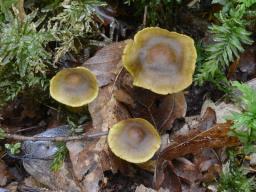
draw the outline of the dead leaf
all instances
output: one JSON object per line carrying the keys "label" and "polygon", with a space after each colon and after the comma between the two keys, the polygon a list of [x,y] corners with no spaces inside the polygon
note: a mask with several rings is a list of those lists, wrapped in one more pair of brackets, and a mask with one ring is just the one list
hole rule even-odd
{"label": "dead leaf", "polygon": [[[53,190],[67,190],[67,191],[71,190],[75,192],[81,192],[80,187],[72,175],[72,170],[70,161],[65,161],[59,171],[55,172],[51,172],[51,160],[50,160],[53,156],[57,149],[56,143],[47,141],[24,141],[22,147],[23,151],[28,158],[23,159],[23,165],[26,171],[34,178],[39,182],[43,184]],[[48,137],[59,136],[67,136],[71,133],[67,126],[61,126],[54,129],[50,129],[37,135],[38,136]],[[29,157],[34,157],[30,159]]]}
{"label": "dead leaf", "polygon": [[216,116],[215,111],[210,107],[205,108],[207,109],[203,109],[205,107],[203,107],[201,112],[202,114],[204,111],[204,114],[199,117],[190,117],[192,118],[186,117],[185,120],[186,120],[184,125],[177,131],[174,134],[170,135],[170,139],[175,142],[178,143],[185,141],[190,138],[210,128],[215,125],[216,121]]}
{"label": "dead leaf", "polygon": [[162,166],[157,167],[159,175],[158,173],[157,177],[159,178],[153,180],[157,181],[154,184],[154,186],[158,191],[160,187],[161,187],[169,191],[176,192],[182,192],[182,188],[180,179],[179,178],[173,170],[174,167],[173,166],[171,162],[172,161],[165,161],[160,165]]}
{"label": "dead leaf", "polygon": [[246,83],[248,84],[248,85],[252,87],[252,88],[256,90],[256,78],[252,79]]}
{"label": "dead leaf", "polygon": [[186,158],[182,157],[179,157],[172,161],[173,165],[173,170],[178,177],[184,181],[186,182],[184,183],[190,184],[190,185],[194,183],[198,180],[200,180],[202,176],[199,171],[198,167],[192,162]]}
{"label": "dead leaf", "polygon": [[[113,125],[119,121],[131,117],[127,111],[113,96],[113,90],[115,87],[114,81],[117,75],[120,70],[121,64],[120,62],[125,42],[119,42],[117,43],[113,43],[101,49],[91,58],[86,61],[83,66],[88,68],[95,74],[101,88],[97,97],[93,102],[88,105],[88,108],[92,118],[93,127],[88,130],[93,132],[108,131]],[[74,172],[75,177],[81,184],[83,191],[95,192],[99,190],[99,181],[104,178],[103,171],[109,170],[116,172],[122,165],[122,161],[113,156],[113,154],[109,151],[106,139],[106,137],[101,137],[101,138],[90,141],[69,142],[67,143]]]}
{"label": "dead leaf", "polygon": [[124,119],[126,119],[130,117],[129,113],[128,112],[125,107],[118,102],[113,96],[113,86],[111,85],[105,87],[101,89],[97,98],[95,101],[89,104],[89,110],[92,117],[94,129],[103,131],[107,131],[109,129],[116,123]]}
{"label": "dead leaf", "polygon": [[35,191],[44,192],[63,192],[63,190],[51,190],[47,188],[43,185],[37,182],[34,178],[30,176],[30,177],[25,178],[23,182],[19,183],[18,187],[18,191],[24,192],[28,192],[32,191],[35,192],[33,191],[37,192]]}
{"label": "dead leaf", "polygon": [[24,161],[23,165],[27,172],[31,175],[39,182],[43,184],[53,190],[57,190],[61,189],[64,190],[70,190],[74,191],[79,192],[81,191],[79,187],[75,181],[74,182],[72,175],[69,173],[73,173],[72,172],[70,168],[70,163],[65,162],[58,172],[52,172],[50,169],[50,165],[49,161],[43,160],[34,159],[26,162]]}
{"label": "dead leaf", "polygon": [[210,107],[208,107],[205,112],[201,119],[201,120],[198,125],[194,126],[198,128],[196,129],[203,131],[208,129],[213,126],[216,122],[216,114],[214,110],[215,109],[213,109]]}
{"label": "dead leaf", "polygon": [[185,116],[186,110],[186,101],[183,93],[182,92],[169,95],[160,95],[152,92],[148,90],[132,86],[132,78],[126,71],[122,71],[117,81],[117,89],[114,93],[116,99],[124,104],[128,109],[132,117],[136,118],[137,117],[143,118],[147,120],[153,124],[159,131],[159,132],[163,132],[171,128],[173,123],[175,119],[180,118]]}
{"label": "dead leaf", "polygon": [[[82,141],[70,142],[67,143],[67,147],[69,151],[70,157],[72,163],[74,174],[76,178],[80,183],[82,190],[86,192],[90,191],[94,192],[99,191],[99,182],[104,179],[103,171],[106,170],[111,169],[112,164],[111,163],[111,159],[106,159],[109,157],[103,154],[106,152],[104,151],[106,143],[105,144],[105,139],[104,137],[100,138],[102,139],[85,142]],[[103,165],[102,161],[106,162]]]}
{"label": "dead leaf", "polygon": [[244,82],[256,77],[256,44],[252,44],[254,45],[249,46],[241,55],[239,60],[233,64],[231,66],[229,70],[229,79],[242,81]]}
{"label": "dead leaf", "polygon": [[240,58],[240,61],[239,68],[241,71],[241,72],[245,73],[249,76],[256,75],[256,44],[249,46],[243,53]]}
{"label": "dead leaf", "polygon": [[[214,177],[218,176],[218,171],[221,166],[221,164],[214,150],[206,148],[198,151],[199,152],[186,153],[190,156],[181,156],[169,161],[171,161],[173,165],[172,170],[180,181],[182,189],[182,191],[204,191],[204,189],[201,185],[202,181],[207,182]],[[205,102],[202,108],[200,117],[191,117],[192,120],[186,120],[182,128],[170,136],[171,142],[171,146],[181,143],[185,142],[196,136],[206,130],[214,126],[216,122],[216,116],[215,111],[211,108],[215,108],[215,105],[211,105],[211,102]],[[165,177],[161,169],[157,168],[159,173],[160,177]],[[155,181],[158,182],[157,184],[161,183],[161,179],[155,176]],[[179,150],[184,150],[183,148]]]}
{"label": "dead leaf", "polygon": [[[81,183],[83,191],[95,192],[99,190],[99,181],[104,178],[103,171],[110,170],[116,172],[120,165],[121,160],[117,161],[115,157],[109,152],[105,136],[100,138],[85,142],[81,141],[77,142],[68,142],[67,144],[70,154],[70,158],[72,162],[74,173],[79,182]],[[121,116],[127,112],[121,110],[122,109],[118,102],[116,102],[114,98],[110,99],[111,95],[109,92],[110,88],[111,87],[107,86],[102,88],[97,99],[89,105],[89,110],[91,114],[93,121],[93,127],[89,130],[97,132],[99,131],[108,130],[114,124],[123,118],[126,118],[126,116]]]}
{"label": "dead leaf", "polygon": [[155,174],[155,180],[154,182],[156,187],[159,188],[161,187],[161,182],[159,182],[159,178],[161,178],[161,172],[159,171],[162,163],[166,160],[172,160],[178,157],[181,157],[188,154],[194,154],[199,152],[206,148],[220,148],[226,146],[234,146],[239,144],[238,138],[230,137],[227,134],[231,125],[231,122],[221,124],[217,124],[211,128],[196,135],[192,134],[192,136],[188,137],[185,138],[187,139],[181,139],[180,142],[175,143],[171,145],[165,149],[161,152],[160,153],[158,158],[156,171]]}
{"label": "dead leaf", "polygon": [[0,187],[3,186],[4,186],[8,183],[7,182],[9,178],[10,180],[11,176],[8,170],[7,171],[7,167],[4,161],[0,160]]}
{"label": "dead leaf", "polygon": [[13,132],[17,131],[22,127],[28,127],[37,125],[45,116],[45,110],[42,110],[43,106],[37,102],[39,101],[31,98],[31,95],[26,95],[26,93],[23,93],[22,97],[18,97],[3,108],[2,108],[0,112],[3,119],[2,123],[8,127],[11,127],[12,129],[8,131]]}
{"label": "dead leaf", "polygon": [[6,191],[3,192],[17,192],[18,184],[18,182],[13,182],[9,184],[5,187]]}
{"label": "dead leaf", "polygon": [[156,192],[154,189],[148,188],[143,185],[141,185],[137,187],[136,188],[135,192]]}
{"label": "dead leaf", "polygon": [[98,81],[100,87],[107,85],[114,81],[117,74],[121,67],[121,65],[118,66],[119,61],[120,62],[123,50],[125,46],[125,41],[114,43],[108,45],[101,49],[92,57],[86,61],[83,65],[85,67],[89,69],[95,74]]}
{"label": "dead leaf", "polygon": [[233,62],[232,63],[229,67],[227,77],[229,79],[235,74],[239,66],[240,62],[240,58],[237,59]]}
{"label": "dead leaf", "polygon": [[173,145],[168,147],[160,153],[159,157],[160,159],[171,160],[178,157],[183,156],[190,153],[195,153],[205,148],[217,148],[227,146],[234,146],[238,144],[239,144],[237,138],[228,136],[228,132],[231,125],[231,122],[221,124],[217,124],[211,128],[207,130],[202,132],[197,135],[187,139],[187,140],[180,143],[173,144]]}
{"label": "dead leaf", "polygon": [[135,192],[169,192],[169,190],[165,190],[161,188],[161,189],[157,191],[153,189],[145,187],[145,186],[141,184],[141,185],[136,188]]}
{"label": "dead leaf", "polygon": [[[96,54],[95,58],[91,58],[87,63],[91,70],[95,70],[96,75],[98,75],[98,79],[101,83],[101,85],[107,85],[100,89],[98,97],[91,103],[88,106],[92,119],[93,126],[90,131],[97,132],[109,130],[114,124],[122,120],[130,117],[128,112],[113,96],[113,90],[115,86],[112,81],[115,76],[114,72],[121,57],[120,46],[124,46],[124,43],[114,44],[103,49]],[[99,181],[104,178],[103,171],[110,170],[115,173],[120,167],[122,161],[114,157],[108,148],[106,137],[102,137],[93,141],[85,142],[70,142],[67,144],[70,154],[70,158],[72,162],[75,176],[81,184],[84,191],[88,191],[95,192],[99,190]],[[101,66],[110,65],[107,67],[101,69]],[[101,73],[97,73],[98,69]],[[106,76],[107,73],[111,76]],[[88,64],[90,60],[91,64]]]}
{"label": "dead leaf", "polygon": [[237,106],[231,103],[228,103],[222,102],[218,104],[217,104],[215,108],[216,113],[217,117],[217,123],[222,123],[226,122],[228,117],[232,115],[232,113],[237,112],[237,113],[241,113],[241,109]]}
{"label": "dead leaf", "polygon": [[256,153],[252,153],[250,156],[250,165],[255,167],[256,165]]}

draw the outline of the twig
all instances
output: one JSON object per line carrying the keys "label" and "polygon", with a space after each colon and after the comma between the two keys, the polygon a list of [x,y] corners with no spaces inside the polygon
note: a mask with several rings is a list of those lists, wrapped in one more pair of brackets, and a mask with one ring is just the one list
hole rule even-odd
{"label": "twig", "polygon": [[17,7],[19,12],[18,15],[21,22],[24,22],[25,16],[26,16],[24,8],[24,0],[19,0],[18,3],[18,7]]}
{"label": "twig", "polygon": [[110,90],[111,98],[112,98],[114,94],[113,94],[116,83],[118,79],[124,68],[123,65],[120,70],[117,74],[117,76],[116,76],[112,86],[111,87],[111,92]]}
{"label": "twig", "polygon": [[147,19],[148,6],[145,6],[144,10],[143,23],[143,28],[145,28],[146,27]]}
{"label": "twig", "polygon": [[53,141],[57,142],[62,141],[68,142],[66,141],[83,140],[83,139],[86,140],[94,139],[99,137],[106,136],[108,133],[108,131],[103,131],[105,132],[101,132],[89,134],[84,134],[76,136],[65,136],[49,137],[31,136],[24,136],[16,134],[12,134],[6,133],[5,136],[6,139],[11,139],[21,141]]}
{"label": "twig", "polygon": [[190,8],[193,7],[196,3],[200,2],[200,0],[192,0],[191,2],[186,5]]}

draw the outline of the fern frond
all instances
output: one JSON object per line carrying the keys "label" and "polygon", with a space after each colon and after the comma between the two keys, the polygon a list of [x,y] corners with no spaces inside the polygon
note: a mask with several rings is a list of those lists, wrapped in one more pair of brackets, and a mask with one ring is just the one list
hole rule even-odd
{"label": "fern frond", "polygon": [[236,167],[228,162],[228,163],[225,164],[223,168],[223,172],[220,177],[220,179],[218,183],[218,191],[221,192],[239,192],[241,191],[246,192],[250,192],[255,191],[256,187],[255,182],[255,178],[249,178],[245,175],[247,175],[247,171],[245,171],[245,169],[241,167]]}
{"label": "fern frond", "polygon": [[217,25],[213,24],[213,25],[209,27],[209,31],[212,35],[213,43],[209,45],[206,49],[206,55],[208,56],[205,60],[204,64],[198,69],[198,73],[196,74],[195,79],[196,84],[201,85],[208,80],[215,79],[216,74],[222,72],[223,76],[226,69],[232,61],[234,61],[244,50],[243,45],[248,45],[253,43],[250,37],[251,33],[248,31],[246,29],[247,22],[243,18],[245,12],[245,8],[249,3],[244,6],[239,5],[236,9],[231,9],[228,13],[224,11],[219,13],[218,18],[222,25]]}
{"label": "fern frond", "polygon": [[240,82],[233,82],[233,87],[235,88],[236,92],[236,98],[237,96],[237,89],[239,92],[239,102],[243,108],[245,110],[241,113],[233,113],[231,117],[229,119],[233,121],[233,125],[231,128],[231,135],[238,137],[241,142],[245,145],[245,151],[251,152],[250,151],[253,147],[253,142],[255,142],[256,138],[256,91],[248,85],[239,83]]}

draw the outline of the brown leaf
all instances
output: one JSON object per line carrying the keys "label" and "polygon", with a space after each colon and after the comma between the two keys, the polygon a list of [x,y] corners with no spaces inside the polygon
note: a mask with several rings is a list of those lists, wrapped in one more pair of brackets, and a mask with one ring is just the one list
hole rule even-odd
{"label": "brown leaf", "polygon": [[205,112],[199,123],[196,127],[197,127],[197,129],[202,131],[207,130],[211,127],[216,123],[216,114],[214,110],[210,107],[208,107]]}
{"label": "brown leaf", "polygon": [[141,184],[140,186],[136,187],[136,188],[135,192],[169,192],[169,190],[166,190],[161,188],[161,189],[157,191],[153,189],[145,187],[145,186]]}
{"label": "brown leaf", "polygon": [[238,68],[240,62],[240,58],[237,59],[233,62],[232,63],[229,67],[227,77],[229,79],[234,75]]}
{"label": "brown leaf", "polygon": [[256,44],[249,46],[241,55],[239,59],[240,60],[235,61],[230,67],[228,75],[229,79],[243,81],[248,81],[248,80],[256,77]]}
{"label": "brown leaf", "polygon": [[188,137],[186,137],[186,140],[182,139],[180,143],[175,143],[171,145],[165,149],[161,152],[160,153],[158,158],[156,171],[155,174],[155,183],[157,188],[161,187],[161,182],[157,181],[163,176],[161,176],[161,172],[159,171],[162,163],[166,160],[172,160],[178,157],[181,157],[188,154],[194,154],[199,152],[206,148],[219,148],[238,145],[239,143],[238,139],[233,137],[229,137],[227,134],[231,125],[231,122],[221,124],[217,124],[211,128],[196,135],[192,134],[192,136]]}
{"label": "brown leaf", "polygon": [[215,112],[211,107],[207,107],[204,111],[204,114],[200,118],[195,120],[192,118],[193,119],[188,119],[186,123],[183,126],[183,127],[176,132],[174,134],[170,135],[170,139],[175,142],[178,143],[184,142],[187,140],[208,129],[215,125],[216,121],[216,116]]}
{"label": "brown leaf", "polygon": [[5,187],[6,191],[7,192],[17,192],[18,190],[17,191],[18,187],[18,184],[20,183],[13,181],[15,182],[13,182],[9,184]]}
{"label": "brown leaf", "polygon": [[205,131],[204,131],[193,137],[188,139],[182,143],[178,143],[168,147],[164,150],[160,154],[159,158],[169,160],[191,153],[195,153],[205,148],[218,148],[226,146],[233,146],[238,144],[239,143],[237,139],[238,138],[230,137],[227,134],[231,125],[231,122],[221,124],[217,124],[211,128]]}
{"label": "brown leaf", "polygon": [[165,161],[158,167],[156,168],[159,170],[157,170],[159,174],[154,176],[156,176],[158,177],[153,179],[155,180],[154,186],[157,190],[161,187],[165,189],[168,189],[168,191],[178,192],[182,192],[181,183],[180,179],[179,178],[173,170],[174,168],[171,162],[169,161]]}
{"label": "brown leaf", "polygon": [[252,75],[256,75],[256,46],[255,44],[250,46],[244,51],[245,52],[241,55],[240,59],[240,63],[239,68],[243,73],[248,73],[246,74],[250,76]]}
{"label": "brown leaf", "polygon": [[186,183],[190,185],[194,183],[198,180],[200,180],[202,176],[200,173],[199,169],[194,163],[187,159],[183,157],[181,157],[174,160],[173,161],[173,170],[177,176],[181,178]]}
{"label": "brown leaf", "polygon": [[180,118],[185,116],[186,110],[186,101],[183,93],[182,92],[169,95],[160,95],[152,92],[148,90],[137,87],[133,87],[132,82],[132,78],[126,71],[122,71],[116,83],[118,88],[114,93],[116,99],[121,102],[125,104],[132,117],[138,117],[143,118],[149,121],[161,132],[163,132],[171,128],[173,123],[175,119]]}
{"label": "brown leaf", "polygon": [[97,98],[95,101],[89,104],[89,110],[92,117],[94,129],[97,130],[106,131],[112,127],[113,125],[121,120],[129,118],[130,116],[127,110],[114,98],[112,93],[113,89],[114,89],[112,85],[107,86],[101,89]]}
{"label": "brown leaf", "polygon": [[[69,150],[70,158],[73,166],[74,174],[78,180],[81,184],[83,191],[95,192],[99,190],[99,181],[104,178],[103,172],[107,170],[111,170],[112,172],[116,172],[122,164],[120,159],[119,161],[109,152],[106,137],[102,137],[91,141],[86,141],[68,142],[67,146]],[[93,127],[89,128],[89,132],[94,132],[105,131],[112,127],[116,123],[120,120],[124,119],[129,117],[127,113],[123,107],[111,96],[112,85],[101,88],[101,89],[97,98],[95,101],[89,104],[89,109],[93,122]]]}
{"label": "brown leaf", "polygon": [[7,167],[5,163],[3,162],[5,161],[0,160],[0,187],[3,186],[5,186],[7,184],[7,180],[11,178],[11,176],[8,170],[7,171]]}
{"label": "brown leaf", "polygon": [[99,164],[100,152],[102,146],[99,146],[99,142],[97,139],[96,141],[86,142],[79,141],[75,142],[68,142],[67,145],[68,151],[69,149],[70,158],[72,162],[74,174],[77,179],[80,183],[83,192],[84,191],[90,191],[94,192],[99,190],[99,184],[98,186],[99,181],[103,179],[103,172],[100,162]]}
{"label": "brown leaf", "polygon": [[[119,121],[130,117],[127,111],[113,96],[113,90],[115,87],[114,80],[116,79],[117,73],[120,69],[120,63],[123,49],[125,45],[125,42],[120,42],[116,43],[113,43],[101,49],[91,58],[86,61],[82,66],[89,68],[96,76],[101,88],[98,97],[91,103],[88,106],[92,119],[93,127],[91,127],[89,131],[95,132],[106,131]],[[94,192],[99,190],[99,181],[104,178],[103,172],[107,170],[111,170],[115,172],[119,169],[122,164],[122,161],[113,156],[113,154],[109,151],[106,139],[106,136],[92,141],[82,142],[83,141],[66,143],[69,150],[75,176],[81,184],[84,191],[90,191]]]}
{"label": "brown leaf", "polygon": [[123,50],[125,46],[125,41],[121,42],[113,43],[101,49],[92,57],[86,61],[83,65],[85,67],[89,69],[95,74],[98,81],[100,87],[107,85],[112,82],[113,82],[121,66],[118,66],[119,61],[120,62]]}

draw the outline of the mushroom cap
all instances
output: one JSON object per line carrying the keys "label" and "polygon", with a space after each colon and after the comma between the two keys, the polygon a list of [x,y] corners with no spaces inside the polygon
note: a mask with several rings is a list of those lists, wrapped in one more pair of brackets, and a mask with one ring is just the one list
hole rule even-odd
{"label": "mushroom cap", "polygon": [[154,126],[150,123],[144,119],[140,118],[132,118],[125,120],[121,121],[114,125],[110,130],[108,136],[108,143],[111,150],[114,154],[120,158],[132,163],[143,163],[147,161],[152,158],[155,153],[159,148],[161,143],[161,138]]}
{"label": "mushroom cap", "polygon": [[133,77],[133,85],[151,90],[156,93],[165,95],[167,94],[179,92],[189,86],[192,82],[192,78],[195,68],[196,59],[197,55],[195,46],[194,45],[194,40],[188,36],[156,27],[149,27],[140,31],[134,36],[134,40],[130,40],[125,47],[122,58],[123,65]]}
{"label": "mushroom cap", "polygon": [[87,104],[91,102],[97,97],[99,88],[98,89],[98,84],[95,76],[91,71],[84,67],[77,67],[75,68],[70,68],[64,69],[60,71],[51,79],[50,84],[50,93],[51,97],[52,97],[59,102],[72,107],[80,107]]}

